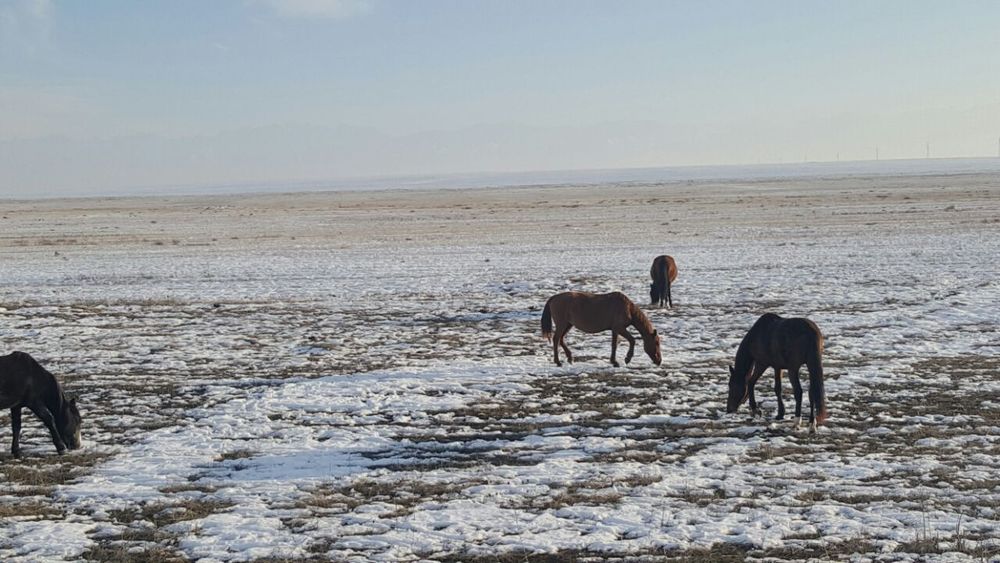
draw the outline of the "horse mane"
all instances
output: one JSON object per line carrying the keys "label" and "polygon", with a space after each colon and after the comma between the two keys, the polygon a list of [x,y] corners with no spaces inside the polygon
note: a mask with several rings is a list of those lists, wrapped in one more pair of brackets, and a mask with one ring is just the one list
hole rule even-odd
{"label": "horse mane", "polygon": [[755,332],[752,328],[742,339],[735,356],[733,370],[741,377],[746,378],[754,362],[750,350],[750,340],[756,336]]}
{"label": "horse mane", "polygon": [[760,338],[760,334],[766,327],[784,319],[778,315],[773,313],[763,313],[757,320],[743,338],[738,348],[733,367],[736,372],[742,377],[746,377],[752,368],[755,361],[751,354],[751,342]]}
{"label": "horse mane", "polygon": [[39,376],[45,382],[46,388],[43,394],[46,405],[54,416],[58,418],[62,416],[63,405],[66,401],[64,392],[61,385],[55,376],[37,361],[34,357],[27,353],[19,351],[15,351],[12,355],[26,364],[27,369]]}
{"label": "horse mane", "polygon": [[631,302],[630,303],[630,314],[633,320],[633,324],[644,338],[652,334],[655,330],[652,324],[648,318],[638,306]]}

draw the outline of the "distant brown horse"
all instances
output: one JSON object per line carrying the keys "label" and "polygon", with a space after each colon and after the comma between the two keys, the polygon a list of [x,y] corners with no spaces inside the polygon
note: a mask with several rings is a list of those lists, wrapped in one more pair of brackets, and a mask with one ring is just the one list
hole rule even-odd
{"label": "distant brown horse", "polygon": [[[594,294],[574,291],[557,294],[549,299],[544,308],[541,320],[542,335],[553,344],[555,365],[562,365],[559,359],[559,347],[562,346],[568,361],[572,364],[572,355],[564,340],[566,334],[573,326],[586,333],[595,333],[612,330],[611,363],[617,367],[616,352],[619,335],[623,337],[629,342],[629,349],[624,361],[627,365],[634,355],[635,339],[626,328],[633,325],[643,338],[644,351],[656,365],[661,365],[660,339],[657,332],[643,312],[630,299],[620,292],[615,292],[604,294]],[[553,340],[553,320],[556,326]]]}
{"label": "distant brown horse", "polygon": [[676,280],[677,274],[677,270],[675,260],[670,255],[661,255],[654,259],[650,272],[651,277],[653,282],[650,287],[650,292],[651,304],[659,306],[666,304],[672,308],[671,285]]}
{"label": "distant brown horse", "polygon": [[760,317],[741,341],[735,359],[735,367],[730,366],[729,394],[727,404],[727,412],[734,413],[742,403],[749,398],[751,411],[755,417],[759,412],[754,395],[754,386],[766,369],[773,368],[775,372],[774,388],[778,404],[776,419],[783,419],[785,412],[780,383],[781,371],[786,369],[792,384],[796,403],[795,416],[801,420],[802,389],[799,378],[800,367],[805,364],[809,372],[810,422],[814,431],[817,424],[822,424],[827,417],[822,365],[823,337],[816,324],[805,318],[783,318],[771,312]]}
{"label": "distant brown horse", "polygon": [[0,356],[0,408],[10,408],[13,437],[11,451],[16,458],[20,455],[21,410],[28,407],[47,427],[58,453],[62,454],[67,449],[77,449],[81,446],[80,435],[81,418],[74,399],[67,398],[56,378],[27,353],[17,351],[5,356]]}

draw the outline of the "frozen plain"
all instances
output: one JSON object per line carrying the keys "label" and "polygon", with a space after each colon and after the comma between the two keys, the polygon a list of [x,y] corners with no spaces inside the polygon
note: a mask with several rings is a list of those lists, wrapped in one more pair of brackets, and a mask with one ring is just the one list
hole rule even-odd
{"label": "frozen plain", "polygon": [[[81,398],[85,449],[58,457],[36,418],[26,418],[23,460],[0,457],[0,558],[7,560],[182,561],[387,560],[772,560],[991,561],[1000,557],[1000,271],[1000,174],[962,174],[511,188],[492,190],[341,192],[207,197],[11,201],[2,203],[0,330],[4,352],[21,349],[34,355]],[[724,414],[727,367],[744,332],[763,311],[813,318],[825,333],[830,421],[813,436],[793,422]],[[639,350],[630,367],[611,368],[608,335],[568,335],[578,363],[557,369],[539,332],[540,308],[550,294],[568,289],[624,292],[642,305],[663,335],[663,366],[655,367]],[[654,255],[672,253],[680,266],[673,310],[647,308],[648,268]],[[768,418],[775,408],[769,371],[757,387]],[[0,417],[0,441],[7,450],[9,417]]]}

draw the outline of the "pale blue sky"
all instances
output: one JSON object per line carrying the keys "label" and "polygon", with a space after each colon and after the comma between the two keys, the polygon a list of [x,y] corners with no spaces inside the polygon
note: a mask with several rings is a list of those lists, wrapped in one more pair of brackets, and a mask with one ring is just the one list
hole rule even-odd
{"label": "pale blue sky", "polygon": [[318,180],[363,175],[740,163],[871,158],[877,145],[883,158],[923,157],[929,141],[933,156],[996,156],[1000,123],[1000,1],[770,1],[692,2],[288,0],[90,1],[0,0],[0,194],[67,192],[147,186]]}

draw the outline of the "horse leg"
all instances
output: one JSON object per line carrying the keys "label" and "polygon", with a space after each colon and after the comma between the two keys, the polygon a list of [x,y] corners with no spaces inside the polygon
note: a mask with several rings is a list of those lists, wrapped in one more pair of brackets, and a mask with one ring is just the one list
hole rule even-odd
{"label": "horse leg", "polygon": [[54,417],[50,411],[44,406],[33,407],[29,406],[29,409],[38,416],[49,430],[54,444],[59,454],[65,453],[66,447],[56,427]]}
{"label": "horse leg", "polygon": [[20,456],[20,451],[19,442],[22,424],[21,417],[21,407],[19,406],[11,408],[11,423],[13,436],[11,450],[12,456],[16,458]]}
{"label": "horse leg", "polygon": [[629,349],[624,360],[627,365],[633,358],[636,340],[628,331],[628,330],[624,328],[620,330],[619,334],[625,338],[629,343]]}
{"label": "horse leg", "polygon": [[616,355],[618,340],[618,333],[612,329],[611,361],[611,364],[615,367],[620,367],[616,359]]}
{"label": "horse leg", "polygon": [[562,348],[566,355],[568,363],[571,364],[573,363],[573,359],[572,354],[565,342],[565,336],[568,332],[572,325],[567,325],[565,329],[562,333],[559,339],[559,342]]}
{"label": "horse leg", "polygon": [[[815,415],[815,411],[817,404],[817,398],[814,392],[813,386],[811,384],[808,391],[809,395],[810,409],[809,424],[810,422],[810,433],[813,433],[817,431],[817,421]],[[811,381],[812,373],[810,375],[810,383]]]}
{"label": "horse leg", "polygon": [[783,400],[781,386],[781,369],[777,368],[774,368],[775,375],[774,388],[778,406],[778,411],[775,420],[783,420],[785,413],[785,406]]}
{"label": "horse leg", "polygon": [[795,414],[798,424],[801,424],[801,415],[802,389],[799,374],[799,365],[793,368],[788,370],[788,375],[792,384],[795,401]]}
{"label": "horse leg", "polygon": [[555,334],[553,336],[552,345],[553,345],[554,363],[558,366],[563,365],[559,359],[559,348],[560,342],[562,335],[562,329],[557,327]]}
{"label": "horse leg", "polygon": [[[565,334],[568,330],[569,326],[557,325],[552,341],[553,345],[554,361],[557,366],[561,366],[562,364],[559,358],[559,350],[561,344],[565,350],[565,345],[562,341]],[[568,355],[568,349],[566,351]]]}
{"label": "horse leg", "polygon": [[756,417],[760,412],[755,397],[755,387],[759,379],[767,367],[760,364],[755,364],[754,370],[748,383],[749,391],[749,399],[752,417]]}

